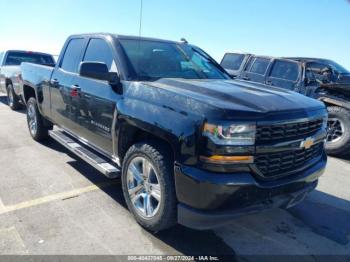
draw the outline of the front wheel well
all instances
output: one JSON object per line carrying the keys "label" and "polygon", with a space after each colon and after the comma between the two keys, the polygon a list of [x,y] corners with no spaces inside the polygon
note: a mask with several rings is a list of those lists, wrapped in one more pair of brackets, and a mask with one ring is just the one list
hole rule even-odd
{"label": "front wheel well", "polygon": [[131,146],[137,143],[145,141],[154,141],[163,145],[169,150],[171,159],[174,160],[175,156],[175,152],[173,147],[172,146],[168,141],[149,132],[144,130],[128,124],[125,124],[120,128],[118,136],[119,137],[118,148],[118,155],[120,159],[121,163],[122,162],[124,158],[126,153]]}

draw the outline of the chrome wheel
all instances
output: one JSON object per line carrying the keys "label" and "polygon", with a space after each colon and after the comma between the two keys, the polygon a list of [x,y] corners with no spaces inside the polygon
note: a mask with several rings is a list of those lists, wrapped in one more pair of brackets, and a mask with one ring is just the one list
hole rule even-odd
{"label": "chrome wheel", "polygon": [[162,196],[159,181],[159,176],[156,171],[154,167],[150,161],[143,157],[136,157],[131,160],[127,168],[127,187],[130,200],[134,208],[138,214],[144,218],[150,219],[156,215],[159,209],[161,201]]}
{"label": "chrome wheel", "polygon": [[8,86],[7,89],[8,100],[8,104],[9,106],[13,106],[14,100],[13,94],[12,91],[11,86]]}
{"label": "chrome wheel", "polygon": [[28,121],[29,129],[32,135],[35,136],[37,132],[37,119],[36,112],[35,108],[33,104],[29,104],[28,107],[27,111]]}
{"label": "chrome wheel", "polygon": [[340,119],[335,118],[331,118],[329,119],[328,120],[328,128],[327,139],[327,143],[335,143],[342,139],[345,129],[344,125]]}

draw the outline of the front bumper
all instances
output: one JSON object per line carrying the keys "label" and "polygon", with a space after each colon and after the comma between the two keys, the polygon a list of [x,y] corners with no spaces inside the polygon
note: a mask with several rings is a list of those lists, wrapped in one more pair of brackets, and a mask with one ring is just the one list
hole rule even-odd
{"label": "front bumper", "polygon": [[272,208],[288,208],[295,205],[304,199],[308,193],[312,191],[317,185],[318,178],[322,175],[325,169],[327,158],[325,153],[321,160],[312,166],[301,172],[287,177],[272,181],[260,181],[254,177],[252,173],[234,173],[230,174],[218,173],[213,173],[192,167],[176,165],[175,170],[175,176],[176,192],[179,203],[178,206],[178,223],[188,227],[202,230],[217,227],[229,222],[233,219],[244,214],[249,214]]}

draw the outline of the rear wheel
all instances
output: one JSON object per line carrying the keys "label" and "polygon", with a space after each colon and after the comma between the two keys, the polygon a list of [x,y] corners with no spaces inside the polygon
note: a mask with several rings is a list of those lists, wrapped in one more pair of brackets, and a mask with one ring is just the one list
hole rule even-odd
{"label": "rear wheel", "polygon": [[10,84],[6,86],[7,95],[7,99],[9,107],[13,110],[17,110],[21,108],[21,105],[19,99],[15,93],[11,84]]}
{"label": "rear wheel", "polygon": [[133,145],[127,152],[123,162],[122,173],[122,183],[124,196],[129,210],[131,211],[138,223],[147,229],[153,231],[158,231],[166,229],[176,224],[176,199],[173,175],[173,165],[166,148],[156,142],[150,143],[146,142]]}
{"label": "rear wheel", "polygon": [[341,156],[350,153],[350,111],[340,107],[334,106],[328,108],[328,114],[329,112],[328,121],[328,130],[326,148],[328,154],[337,156]]}
{"label": "rear wheel", "polygon": [[28,99],[27,106],[27,122],[29,130],[30,133],[33,139],[37,141],[41,141],[47,139],[48,137],[48,132],[49,128],[44,125],[44,120],[39,111],[37,105],[36,99],[32,97]]}

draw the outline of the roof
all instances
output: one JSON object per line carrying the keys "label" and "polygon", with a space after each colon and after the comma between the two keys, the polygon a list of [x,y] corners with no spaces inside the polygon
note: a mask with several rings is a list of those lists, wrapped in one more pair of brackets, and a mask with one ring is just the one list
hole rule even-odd
{"label": "roof", "polygon": [[97,37],[95,36],[109,37],[117,39],[127,39],[134,40],[153,41],[163,42],[174,43],[183,43],[179,41],[177,41],[167,40],[155,38],[139,36],[123,35],[116,34],[110,33],[106,33],[100,32],[102,33],[91,33],[81,34],[77,34],[70,36],[70,38],[75,37]]}
{"label": "roof", "polygon": [[319,58],[302,57],[301,57],[283,57],[286,59],[294,60],[304,62],[309,62],[314,61],[325,62],[330,61],[329,59]]}
{"label": "roof", "polygon": [[6,50],[0,51],[4,53],[11,52],[26,53],[40,54],[44,55],[48,55],[52,56],[51,54],[47,53],[40,52],[27,50],[22,50],[8,49],[10,50]]}

